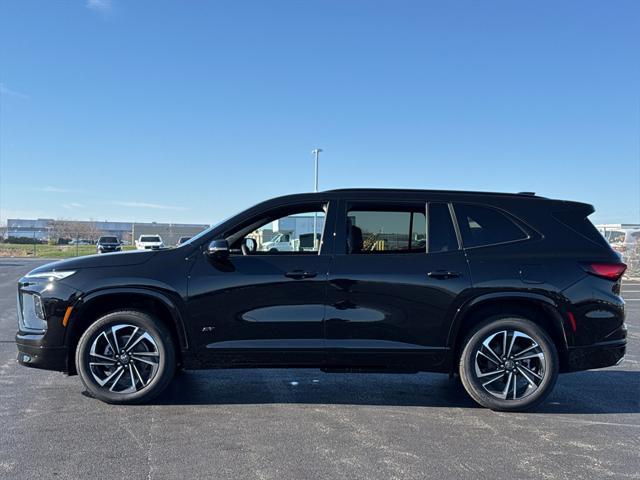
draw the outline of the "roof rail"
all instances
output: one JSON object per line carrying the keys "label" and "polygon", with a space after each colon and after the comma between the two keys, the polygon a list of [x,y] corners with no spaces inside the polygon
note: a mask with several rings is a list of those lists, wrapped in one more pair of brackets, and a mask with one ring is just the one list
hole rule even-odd
{"label": "roof rail", "polygon": [[525,191],[521,192],[516,193],[519,195],[531,196],[535,196],[536,194],[535,192]]}

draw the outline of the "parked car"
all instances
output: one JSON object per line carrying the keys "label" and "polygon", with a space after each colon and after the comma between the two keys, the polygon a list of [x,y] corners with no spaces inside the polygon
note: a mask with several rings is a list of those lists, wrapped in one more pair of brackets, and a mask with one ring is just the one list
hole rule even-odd
{"label": "parked car", "polygon": [[607,229],[604,233],[605,237],[609,242],[613,249],[624,255],[630,254],[638,251],[638,246],[640,243],[640,229],[624,229]]}
{"label": "parked car", "polygon": [[69,245],[89,245],[93,243],[88,240],[78,239],[73,239],[69,241]]}
{"label": "parked car", "polygon": [[[274,236],[272,240],[263,243],[261,247],[261,251],[276,252],[290,252],[296,250],[314,249],[313,233],[309,233],[299,234],[297,238],[292,238],[295,236],[291,233],[279,233]],[[317,240],[320,240],[321,234],[316,234]]]}
{"label": "parked car", "polygon": [[164,248],[164,243],[160,235],[141,235],[135,243],[136,249],[140,250],[151,249],[157,249]]}
{"label": "parked car", "polygon": [[121,244],[117,237],[113,236],[101,236],[98,240],[96,246],[97,252],[98,254],[116,252],[121,251]]}
{"label": "parked car", "polygon": [[181,245],[189,240],[190,240],[191,237],[189,236],[181,236],[178,240],[176,244],[176,247]]}
{"label": "parked car", "polygon": [[274,236],[271,240],[263,243],[261,247],[261,251],[274,252],[289,252],[293,251],[293,246],[291,236],[291,234],[287,233],[279,233]]}
{"label": "parked car", "polygon": [[[625,265],[587,218],[595,210],[588,204],[542,198],[535,195],[441,191],[354,189],[285,196],[261,203],[201,233],[180,248],[68,259],[38,267],[19,280],[19,330],[15,338],[21,365],[77,373],[88,391],[102,401],[122,404],[148,402],[168,385],[176,369],[247,367],[308,367],[330,372],[437,372],[459,375],[468,394],[481,405],[495,410],[516,411],[533,407],[543,401],[552,390],[559,373],[616,365],[626,353],[625,305],[619,293]],[[256,230],[278,218],[317,212],[326,213],[319,249],[285,252],[258,251]]]}

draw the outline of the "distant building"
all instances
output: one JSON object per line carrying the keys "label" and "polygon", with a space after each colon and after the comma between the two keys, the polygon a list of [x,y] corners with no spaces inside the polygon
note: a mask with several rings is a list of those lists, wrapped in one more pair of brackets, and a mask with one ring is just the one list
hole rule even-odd
{"label": "distant building", "polygon": [[[78,227],[80,237],[86,237],[88,232],[93,236],[109,235],[114,236],[121,240],[134,241],[140,234],[152,233],[162,235],[167,245],[173,245],[175,242],[171,243],[175,237],[176,243],[179,236],[192,236],[207,228],[209,225],[188,224],[142,223],[99,221],[69,221],[68,223]],[[2,233],[2,238],[27,238],[42,241],[57,240],[59,234],[56,230],[56,219],[8,219],[6,229]],[[77,237],[72,233],[65,235],[71,238]],[[96,238],[82,238],[90,240],[96,240]]]}
{"label": "distant building", "polygon": [[12,237],[17,238],[34,238],[38,240],[48,240],[52,229],[53,219],[7,219],[7,227],[4,233],[4,239]]}
{"label": "distant building", "polygon": [[595,225],[598,230],[608,241],[612,242],[612,237],[614,238],[620,235],[625,235],[621,232],[628,230],[630,231],[634,230],[636,231],[640,230],[640,224],[634,223],[620,223],[616,224],[597,224]]}
{"label": "distant building", "polygon": [[640,229],[640,224],[636,223],[618,223],[614,224],[598,224],[594,225],[600,230],[623,229]]}
{"label": "distant building", "polygon": [[308,235],[311,239],[313,238],[314,222],[317,235],[321,235],[324,228],[325,215],[319,215],[315,217],[312,215],[291,215],[268,223],[251,235],[257,242],[259,250],[264,243],[271,241],[280,234],[291,235],[292,240],[300,239],[301,235]]}

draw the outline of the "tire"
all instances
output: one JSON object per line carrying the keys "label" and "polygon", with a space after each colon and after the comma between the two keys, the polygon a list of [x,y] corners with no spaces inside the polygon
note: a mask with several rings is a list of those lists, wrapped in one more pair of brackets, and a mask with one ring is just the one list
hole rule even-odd
{"label": "tire", "polygon": [[107,403],[118,404],[136,404],[148,402],[162,392],[170,383],[176,368],[175,348],[169,332],[163,324],[144,312],[131,310],[123,310],[107,314],[96,321],[82,335],[77,346],[75,358],[77,371],[87,391],[94,397]]}
{"label": "tire", "polygon": [[474,329],[465,340],[459,363],[459,374],[466,391],[479,405],[498,411],[523,411],[534,407],[544,401],[554,387],[559,371],[558,353],[555,345],[543,328],[525,317],[513,315],[502,315],[489,318]]}

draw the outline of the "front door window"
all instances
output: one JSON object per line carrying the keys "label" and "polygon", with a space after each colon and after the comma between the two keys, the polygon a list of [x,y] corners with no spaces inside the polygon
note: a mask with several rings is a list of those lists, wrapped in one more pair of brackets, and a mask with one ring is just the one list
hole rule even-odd
{"label": "front door window", "polygon": [[[258,226],[253,225],[248,233],[243,233],[240,244],[252,245],[249,254],[266,255],[297,254],[318,254],[321,246],[326,216],[325,212],[326,208],[320,205],[315,209],[306,209],[301,212],[289,213],[276,218],[268,217],[258,221]],[[242,253],[247,254],[246,247]],[[252,239],[248,243],[247,239]]]}

